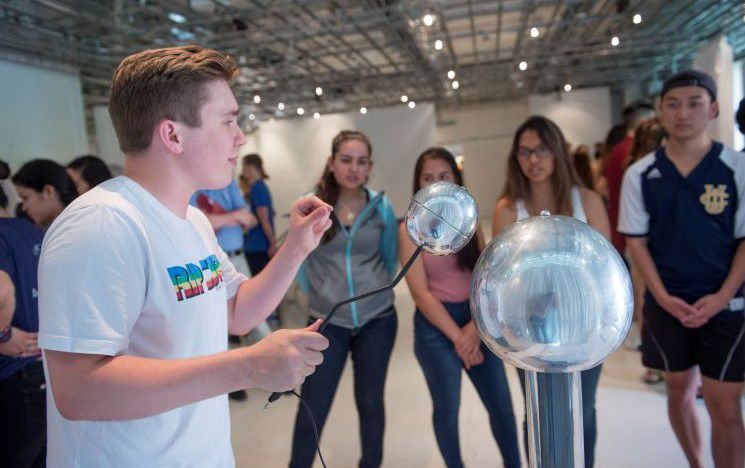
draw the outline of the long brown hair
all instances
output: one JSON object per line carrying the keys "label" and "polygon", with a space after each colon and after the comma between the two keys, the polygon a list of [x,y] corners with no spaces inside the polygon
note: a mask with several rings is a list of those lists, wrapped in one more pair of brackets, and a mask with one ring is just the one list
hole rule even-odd
{"label": "long brown hair", "polygon": [[650,152],[659,148],[662,144],[665,138],[667,138],[667,134],[660,120],[656,117],[641,122],[635,131],[634,141],[630,152],[625,162],[625,167],[627,167]]}
{"label": "long brown hair", "polygon": [[[413,186],[413,195],[421,189],[420,180],[424,165],[427,161],[439,159],[445,161],[450,167],[455,177],[455,183],[464,187],[464,180],[462,172],[459,168],[453,155],[447,149],[440,147],[430,147],[420,154],[415,164]],[[457,253],[459,267],[464,270],[473,270],[478,259],[481,253],[477,236],[478,235],[474,235],[466,246]]]}
{"label": "long brown hair", "polygon": [[[315,188],[315,193],[318,198],[332,206],[335,206],[339,196],[340,188],[334,174],[326,163],[321,177]],[[361,141],[367,146],[368,152],[368,156],[372,157],[372,146],[368,137],[362,132],[350,130],[342,130],[332,139],[331,154],[331,159],[336,158],[340,145],[346,141],[353,140]],[[325,243],[331,240],[336,234],[338,227],[338,221],[335,216],[332,216],[332,225],[324,234],[320,243]]]}
{"label": "long brown hair", "polygon": [[529,180],[522,172],[517,157],[520,138],[525,131],[530,130],[537,132],[542,144],[549,148],[554,156],[554,168],[551,179],[553,194],[560,214],[571,216],[572,212],[571,197],[571,190],[573,186],[582,186],[566,150],[567,146],[566,141],[559,127],[551,120],[542,116],[531,116],[516,130],[507,163],[507,175],[504,188],[499,198],[505,198],[513,203],[520,197],[527,203],[531,201],[531,190]]}
{"label": "long brown hair", "polygon": [[592,163],[589,148],[585,145],[581,145],[576,148],[572,156],[573,164],[575,170],[579,178],[585,187],[595,191],[595,184],[592,169]]}

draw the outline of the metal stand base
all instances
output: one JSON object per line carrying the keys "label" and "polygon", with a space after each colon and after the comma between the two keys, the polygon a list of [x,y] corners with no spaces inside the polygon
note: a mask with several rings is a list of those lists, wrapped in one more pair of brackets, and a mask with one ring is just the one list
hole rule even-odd
{"label": "metal stand base", "polygon": [[581,382],[580,373],[549,373],[525,371],[526,405],[528,428],[528,446],[529,464],[531,468],[584,468],[584,451],[582,409]]}

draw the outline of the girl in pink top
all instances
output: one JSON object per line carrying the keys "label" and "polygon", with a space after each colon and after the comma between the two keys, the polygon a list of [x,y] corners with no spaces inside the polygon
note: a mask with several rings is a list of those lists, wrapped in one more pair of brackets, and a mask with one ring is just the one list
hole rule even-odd
{"label": "girl in pink top", "polygon": [[[424,373],[433,403],[433,423],[438,446],[448,468],[463,466],[460,450],[458,428],[458,413],[460,401],[461,376],[464,369],[475,387],[488,412],[492,432],[501,452],[505,467],[520,467],[520,461],[515,422],[507,380],[501,360],[488,350],[481,341],[471,318],[469,299],[472,271],[483,247],[483,238],[478,231],[470,243],[456,255],[440,257],[423,253],[407,273],[406,280],[417,307],[415,314],[415,354]],[[428,148],[419,156],[415,168],[413,190],[414,194],[422,187],[442,180],[463,185],[463,178],[452,154],[443,148]],[[404,264],[416,248],[401,225],[399,232],[399,255]]]}

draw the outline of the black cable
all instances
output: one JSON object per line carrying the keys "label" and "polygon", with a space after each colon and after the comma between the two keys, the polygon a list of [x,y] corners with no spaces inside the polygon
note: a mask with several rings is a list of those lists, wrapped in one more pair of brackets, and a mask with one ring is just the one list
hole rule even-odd
{"label": "black cable", "polygon": [[316,450],[323,467],[328,468],[322,455],[320,447],[319,434],[316,422],[314,418],[311,410],[309,406],[294,389],[289,392],[297,397],[305,408],[311,421],[314,433],[316,444]]}
{"label": "black cable", "polygon": [[[380,288],[345,300],[340,302],[335,305],[324,319],[318,330],[318,333],[323,333],[328,324],[330,319],[341,306],[354,302],[387,290],[393,289],[403,278],[423,249],[422,246],[418,246],[414,253],[410,257],[399,273],[389,285]],[[268,403],[272,403],[280,398],[282,394],[281,392],[273,392],[268,399]]]}
{"label": "black cable", "polygon": [[[317,333],[323,333],[330,319],[341,306],[360,300],[393,288],[401,281],[416,259],[422,251],[422,246],[418,246],[414,253],[410,257],[399,273],[389,285],[380,288],[348,299],[340,302],[335,305],[324,319]],[[283,393],[291,393],[297,397],[305,408],[311,420],[315,436],[317,453],[324,468],[326,468],[325,462],[321,453],[318,429],[316,423],[309,406],[294,389]],[[277,400],[282,396],[283,392],[273,392],[268,399],[265,408],[271,403]]]}
{"label": "black cable", "polygon": [[418,246],[414,253],[410,257],[399,273],[390,284],[375,290],[347,299],[336,304],[324,319],[318,331],[319,333],[323,333],[331,318],[341,306],[363,299],[387,290],[393,289],[403,278],[422,250],[422,246]]}

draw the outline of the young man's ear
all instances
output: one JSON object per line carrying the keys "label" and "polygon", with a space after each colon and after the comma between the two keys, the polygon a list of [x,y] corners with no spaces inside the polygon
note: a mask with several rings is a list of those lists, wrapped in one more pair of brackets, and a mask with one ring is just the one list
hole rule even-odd
{"label": "young man's ear", "polygon": [[720,110],[718,101],[714,101],[711,106],[710,113],[710,117],[711,119],[715,119],[719,116]]}
{"label": "young man's ear", "polygon": [[157,123],[154,137],[158,139],[160,143],[170,152],[174,154],[180,154],[184,151],[183,144],[183,126],[178,122],[169,119],[165,119]]}

